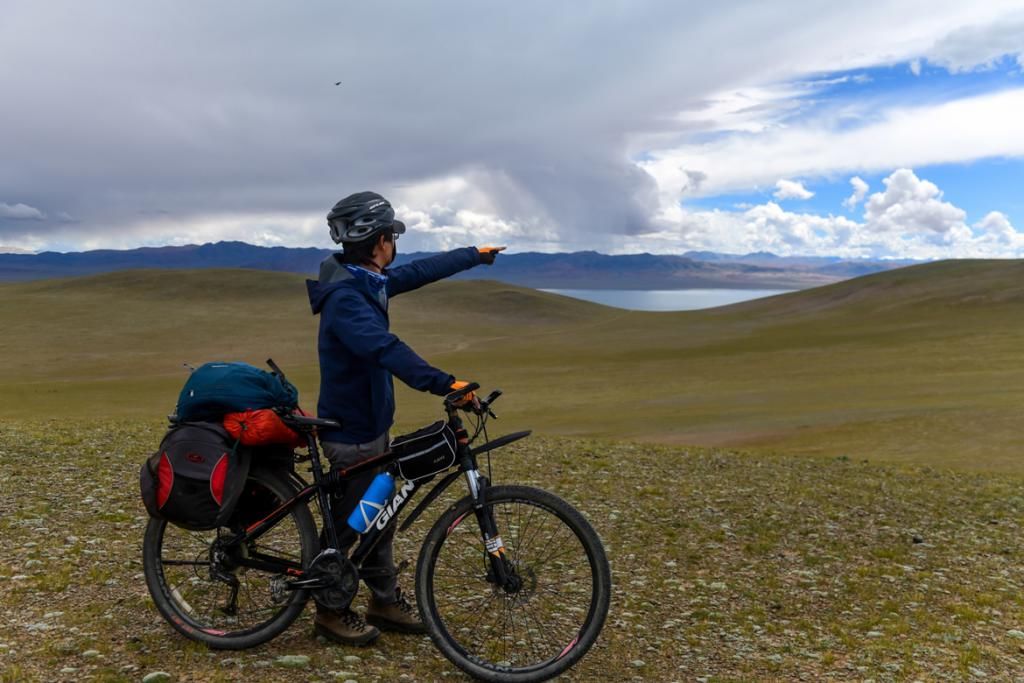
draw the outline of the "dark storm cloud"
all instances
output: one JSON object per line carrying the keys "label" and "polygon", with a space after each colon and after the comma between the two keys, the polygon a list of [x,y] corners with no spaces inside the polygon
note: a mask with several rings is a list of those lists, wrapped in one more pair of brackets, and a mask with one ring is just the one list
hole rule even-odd
{"label": "dark storm cloud", "polygon": [[[364,188],[390,188],[472,169],[482,184],[492,175],[506,190],[493,198],[508,218],[539,212],[567,237],[644,233],[657,202],[653,181],[630,161],[634,136],[672,133],[674,113],[726,86],[794,73],[793,59],[778,57],[783,48],[796,51],[787,33],[793,13],[761,11],[761,3],[740,3],[730,12],[713,12],[709,3],[505,3],[167,2],[6,2],[0,33],[0,202],[34,207],[51,218],[31,228],[34,236],[59,235],[65,242],[129,228],[143,216],[193,217],[225,213],[325,211],[341,194]],[[863,11],[818,4],[801,11],[803,21],[819,19],[837,32]],[[26,232],[23,222],[0,219],[0,240]]]}

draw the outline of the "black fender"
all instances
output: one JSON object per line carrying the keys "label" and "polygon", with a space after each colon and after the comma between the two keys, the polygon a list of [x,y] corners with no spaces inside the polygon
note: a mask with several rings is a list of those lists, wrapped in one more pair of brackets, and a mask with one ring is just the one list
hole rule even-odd
{"label": "black fender", "polygon": [[531,435],[532,430],[527,430],[506,435],[493,440],[479,447],[472,449],[471,453],[475,456],[504,446]]}

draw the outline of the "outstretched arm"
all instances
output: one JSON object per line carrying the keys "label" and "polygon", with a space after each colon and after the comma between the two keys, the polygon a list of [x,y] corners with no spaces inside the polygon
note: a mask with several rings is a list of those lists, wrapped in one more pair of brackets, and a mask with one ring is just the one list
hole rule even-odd
{"label": "outstretched arm", "polygon": [[331,297],[328,305],[334,309],[331,313],[331,332],[356,356],[384,367],[406,384],[416,389],[443,396],[450,392],[454,377],[430,365],[395,335],[389,332],[378,316],[373,314],[368,304],[358,293],[340,292]]}
{"label": "outstretched arm", "polygon": [[389,297],[410,291],[483,263],[493,263],[495,253],[505,247],[495,247],[488,253],[474,247],[467,247],[415,261],[408,264],[387,270],[388,279],[387,292]]}

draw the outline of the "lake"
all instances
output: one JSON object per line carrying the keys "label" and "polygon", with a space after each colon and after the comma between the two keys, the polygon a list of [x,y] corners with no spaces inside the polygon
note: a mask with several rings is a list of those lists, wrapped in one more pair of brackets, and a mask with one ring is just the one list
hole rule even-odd
{"label": "lake", "polygon": [[721,306],[786,293],[792,290],[736,289],[641,290],[582,289],[543,289],[542,291],[553,293],[624,309],[646,311],[675,311],[694,310]]}

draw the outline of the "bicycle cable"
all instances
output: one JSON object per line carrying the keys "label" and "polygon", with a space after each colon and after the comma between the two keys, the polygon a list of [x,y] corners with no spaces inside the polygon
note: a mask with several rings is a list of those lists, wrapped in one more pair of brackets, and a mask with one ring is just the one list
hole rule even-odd
{"label": "bicycle cable", "polygon": [[[485,410],[483,413],[475,413],[476,419],[474,426],[474,432],[470,440],[472,443],[482,433],[486,442],[490,441],[486,426],[488,419],[488,414]],[[487,477],[489,481],[493,481],[492,475],[491,456],[490,450],[486,453],[487,459]]]}
{"label": "bicycle cable", "polygon": [[[488,482],[492,482],[493,480],[491,469],[491,453],[489,450],[486,454],[487,460],[487,476]],[[486,428],[486,419],[484,419],[481,427],[483,431],[485,442],[489,442],[489,437]]]}

